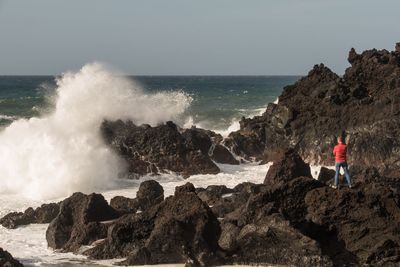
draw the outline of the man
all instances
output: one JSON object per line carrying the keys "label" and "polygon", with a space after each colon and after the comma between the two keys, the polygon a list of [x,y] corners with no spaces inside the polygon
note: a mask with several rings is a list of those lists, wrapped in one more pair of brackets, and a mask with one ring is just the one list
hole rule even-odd
{"label": "man", "polygon": [[335,169],[336,171],[334,180],[335,179],[333,188],[337,188],[338,184],[340,168],[341,167],[343,168],[345,175],[349,188],[351,188],[351,180],[350,175],[348,170],[348,166],[346,157],[347,149],[347,145],[343,143],[343,138],[338,136],[337,140],[338,144],[334,147],[333,152],[334,157],[335,155]]}

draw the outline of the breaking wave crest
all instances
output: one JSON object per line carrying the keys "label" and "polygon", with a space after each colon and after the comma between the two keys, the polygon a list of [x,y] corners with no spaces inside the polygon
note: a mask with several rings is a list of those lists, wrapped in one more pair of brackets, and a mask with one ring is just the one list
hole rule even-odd
{"label": "breaking wave crest", "polygon": [[0,194],[20,194],[33,199],[47,199],[64,197],[76,191],[89,192],[107,189],[113,186],[118,174],[124,167],[119,158],[104,144],[99,131],[99,127],[103,120],[129,119],[138,124],[147,123],[153,125],[169,120],[173,120],[179,123],[184,123],[183,113],[189,106],[192,100],[190,96],[182,92],[165,92],[153,94],[146,94],[131,80],[109,71],[101,64],[96,63],[86,65],[79,71],[66,73],[57,80],[55,107],[53,111],[39,118],[35,117],[30,119],[18,119],[0,133],[0,171],[1,175],[0,184]]}

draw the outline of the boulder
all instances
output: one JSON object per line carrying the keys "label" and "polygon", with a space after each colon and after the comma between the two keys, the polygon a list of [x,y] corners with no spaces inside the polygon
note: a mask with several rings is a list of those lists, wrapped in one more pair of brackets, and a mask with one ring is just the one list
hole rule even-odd
{"label": "boulder", "polygon": [[196,189],[193,184],[188,182],[181,186],[177,186],[175,189],[175,193],[174,194],[175,196],[186,193],[191,193],[189,192],[195,193],[196,191]]}
{"label": "boulder", "polygon": [[217,259],[216,253],[218,249],[218,237],[220,233],[220,229],[219,222],[209,208],[194,192],[181,190],[176,195],[167,198],[159,204],[142,213],[125,215],[116,221],[109,229],[106,239],[96,247],[84,253],[98,259],[121,257],[128,257],[122,264],[125,265],[165,264],[172,263],[176,263],[195,262],[202,266],[209,266],[215,263]]}
{"label": "boulder", "polygon": [[351,263],[355,265],[382,266],[394,266],[400,264],[400,237],[399,233],[400,229],[400,196],[397,190],[393,190],[388,187],[375,182],[359,184],[355,189],[344,188],[337,190],[327,187],[318,188],[307,193],[305,200],[307,207],[306,223],[301,228],[304,233],[320,242],[322,248],[338,266]]}
{"label": "boulder", "polygon": [[141,210],[145,210],[163,201],[164,199],[164,192],[163,188],[157,181],[153,180],[147,180],[149,181],[145,181],[140,184],[139,189],[136,195],[136,199],[138,200]]}
{"label": "boulder", "polygon": [[280,158],[276,159],[273,164],[269,169],[265,178],[264,184],[272,186],[278,186],[293,179],[301,176],[308,177],[312,178],[312,177],[309,165],[304,162],[301,158],[294,150],[291,149],[282,154]]}
{"label": "boulder", "polygon": [[183,135],[172,121],[158,126],[152,127],[148,125],[136,126],[131,121],[125,122],[119,120],[114,122],[108,121],[104,121],[101,127],[101,131],[106,143],[110,145],[118,154],[126,160],[128,167],[129,176],[137,177],[149,173],[154,173],[172,171],[180,174],[186,177],[196,174],[214,174],[219,173],[219,169],[209,157],[207,147],[212,144],[208,136],[201,131],[193,130],[187,130]]}
{"label": "boulder", "polygon": [[0,219],[0,224],[5,227],[10,229],[14,229],[20,226],[26,225],[34,223],[37,224],[41,224],[50,223],[57,215],[59,211],[59,204],[55,203],[51,203],[49,204],[44,204],[39,207],[35,209],[31,208],[26,209],[23,213],[21,212],[12,212],[6,215]]}
{"label": "boulder", "polygon": [[80,193],[74,193],[72,196],[62,201],[60,205],[60,211],[54,220],[49,225],[46,232],[46,239],[49,247],[56,249],[60,249],[64,251],[76,251],[83,245],[88,245],[97,240],[105,237],[107,233],[107,225],[101,222],[116,219],[119,215],[117,211],[110,207],[102,195],[93,193],[94,194],[87,195]]}
{"label": "boulder", "polygon": [[274,264],[293,266],[333,266],[332,261],[326,256],[324,256],[318,243],[314,240],[304,235],[294,228],[290,226],[290,222],[283,219],[278,215],[273,215],[265,217],[257,223],[248,224],[242,227],[236,237],[237,251],[236,250],[237,257],[234,261],[235,264]]}
{"label": "boulder", "polygon": [[216,144],[211,152],[211,157],[215,162],[225,164],[237,165],[241,164],[239,162],[226,147],[220,144]]}
{"label": "boulder", "polygon": [[18,260],[14,259],[12,255],[8,252],[7,251],[0,248],[0,266],[9,267],[23,267],[23,266]]}
{"label": "boulder", "polygon": [[122,214],[132,213],[136,213],[140,208],[139,202],[138,199],[134,198],[135,199],[125,197],[123,196],[116,196],[112,198],[110,202],[110,206]]}
{"label": "boulder", "polygon": [[136,199],[127,198],[122,196],[116,196],[112,198],[110,202],[110,206],[123,214],[128,213],[135,213],[139,210],[143,211],[163,201],[164,199],[164,192],[163,188],[157,181],[153,180],[149,180],[141,183],[138,190],[136,194]]}
{"label": "boulder", "polygon": [[335,174],[335,170],[329,169],[325,167],[321,167],[320,171],[318,175],[318,181],[319,181],[326,184],[333,184],[333,182]]}
{"label": "boulder", "polygon": [[224,185],[212,185],[210,186],[209,186],[204,190],[197,192],[198,196],[205,202],[210,206],[214,205],[217,202],[225,195],[230,194],[234,192],[234,190],[228,188]]}

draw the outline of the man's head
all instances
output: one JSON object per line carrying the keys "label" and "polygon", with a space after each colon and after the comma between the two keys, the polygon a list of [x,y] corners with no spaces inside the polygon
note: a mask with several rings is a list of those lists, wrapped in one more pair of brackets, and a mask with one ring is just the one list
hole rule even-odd
{"label": "man's head", "polygon": [[343,138],[340,136],[337,137],[337,142],[339,143],[343,143]]}

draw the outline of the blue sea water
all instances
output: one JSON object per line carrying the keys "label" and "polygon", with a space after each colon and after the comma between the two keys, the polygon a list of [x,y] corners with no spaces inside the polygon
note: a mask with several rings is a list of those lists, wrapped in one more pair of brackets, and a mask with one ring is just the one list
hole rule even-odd
{"label": "blue sea water", "polygon": [[[163,91],[169,91],[182,90],[194,98],[187,115],[192,117],[194,124],[209,129],[226,129],[234,121],[239,119],[243,116],[251,116],[261,112],[267,104],[274,101],[280,94],[284,86],[291,84],[300,78],[299,76],[134,76],[128,76],[142,87],[144,91],[151,93]],[[29,118],[41,115],[51,110],[56,86],[55,77],[51,76],[0,76],[0,126],[5,127],[15,120],[21,118]]]}

